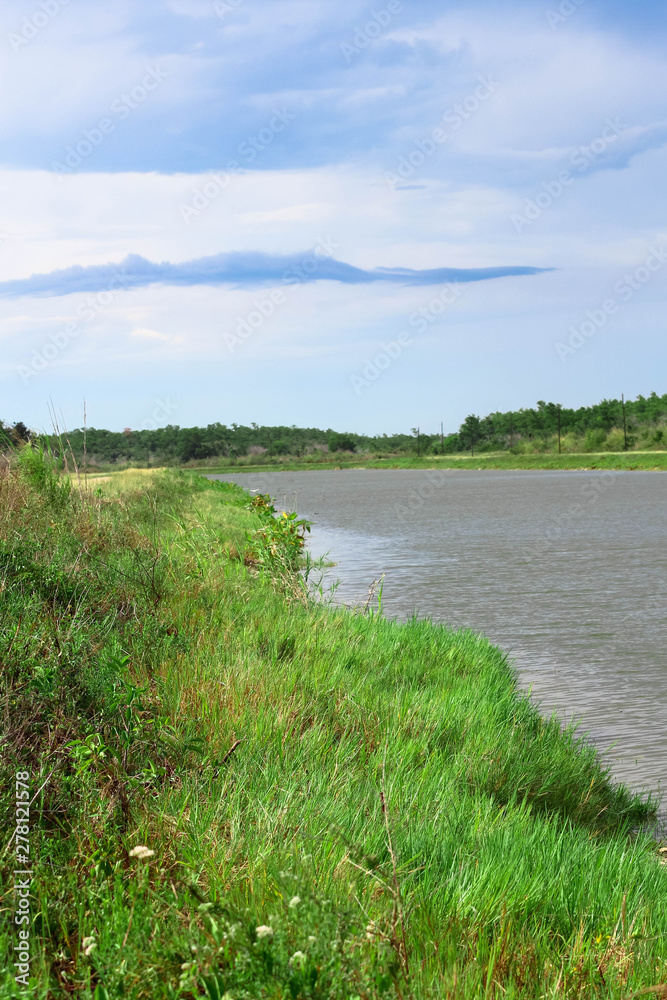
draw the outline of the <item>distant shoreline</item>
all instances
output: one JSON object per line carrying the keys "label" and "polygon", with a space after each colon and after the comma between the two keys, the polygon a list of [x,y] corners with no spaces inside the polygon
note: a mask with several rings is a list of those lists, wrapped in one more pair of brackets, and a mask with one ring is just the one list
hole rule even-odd
{"label": "distant shoreline", "polygon": [[209,474],[225,474],[312,471],[337,471],[345,469],[401,469],[426,470],[437,469],[482,471],[486,470],[519,471],[541,470],[564,471],[667,471],[667,452],[630,452],[604,453],[537,454],[514,456],[503,454],[485,454],[459,457],[447,456],[429,456],[423,459],[411,458],[371,458],[353,457],[314,461],[290,461],[251,464],[246,462],[222,463],[218,465],[197,465],[187,466],[193,471],[200,471]]}

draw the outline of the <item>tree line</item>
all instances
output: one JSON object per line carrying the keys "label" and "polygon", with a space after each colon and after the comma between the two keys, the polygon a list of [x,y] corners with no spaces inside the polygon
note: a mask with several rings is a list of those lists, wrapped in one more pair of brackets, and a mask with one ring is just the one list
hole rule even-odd
{"label": "tree line", "polygon": [[[371,436],[328,429],[212,423],[204,427],[181,427],[174,425],[148,430],[126,429],[120,432],[91,428],[79,428],[67,433],[67,444],[78,462],[83,459],[85,449],[88,462],[95,465],[136,463],[142,465],[181,464],[219,459],[233,460],[253,455],[270,459],[286,456],[297,458],[316,452],[353,452],[380,455],[405,454],[450,454],[472,450],[480,452],[499,451],[552,450],[557,435],[569,450],[620,450],[639,446],[660,447],[667,444],[667,428],[661,427],[667,419],[667,394],[660,396],[653,392],[647,397],[640,395],[634,400],[605,399],[595,405],[571,409],[552,402],[538,401],[536,407],[488,414],[485,418],[470,414],[455,433],[423,433],[415,427],[410,433]],[[21,422],[6,425],[0,420],[0,430],[5,440],[14,445],[39,437],[56,450],[61,442],[57,435],[38,435]]]}

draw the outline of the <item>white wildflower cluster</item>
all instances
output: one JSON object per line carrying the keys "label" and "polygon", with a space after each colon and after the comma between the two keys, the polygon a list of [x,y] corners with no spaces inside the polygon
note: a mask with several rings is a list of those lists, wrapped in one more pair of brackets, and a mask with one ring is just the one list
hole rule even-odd
{"label": "white wildflower cluster", "polygon": [[136,857],[140,859],[147,859],[154,856],[156,852],[143,845],[138,845],[129,852],[129,857]]}
{"label": "white wildflower cluster", "polygon": [[84,937],[81,943],[84,953],[84,955],[88,956],[96,949],[97,945],[96,940],[94,936]]}

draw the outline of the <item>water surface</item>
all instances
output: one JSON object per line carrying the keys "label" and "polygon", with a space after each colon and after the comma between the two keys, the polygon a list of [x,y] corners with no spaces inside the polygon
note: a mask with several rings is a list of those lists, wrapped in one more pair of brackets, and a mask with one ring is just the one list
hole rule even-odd
{"label": "water surface", "polygon": [[484,633],[511,655],[524,687],[530,687],[543,712],[557,711],[565,721],[576,715],[599,749],[607,750],[613,773],[634,788],[658,791],[667,771],[667,652],[665,615],[667,518],[667,474],[624,472],[345,470],[336,471],[227,475],[220,477],[277,497],[279,505],[313,521],[310,550],[314,556],[328,552],[337,565],[328,575],[340,580],[336,599],[351,604],[366,603],[370,585],[384,574],[382,602],[386,615],[404,618],[414,613]]}

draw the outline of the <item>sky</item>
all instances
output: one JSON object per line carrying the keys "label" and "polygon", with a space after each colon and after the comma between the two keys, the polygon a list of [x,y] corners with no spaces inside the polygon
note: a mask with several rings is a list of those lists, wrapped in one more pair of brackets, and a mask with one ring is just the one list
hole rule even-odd
{"label": "sky", "polygon": [[90,426],[114,429],[225,423],[328,427],[365,433],[455,430],[467,415],[534,406],[538,399],[579,407],[609,397],[665,392],[664,337],[667,282],[667,63],[667,6],[648,0],[631,5],[619,0],[458,0],[379,0],[374,4],[345,0],[3,0],[0,27],[0,419],[49,430],[51,405],[66,427]]}

